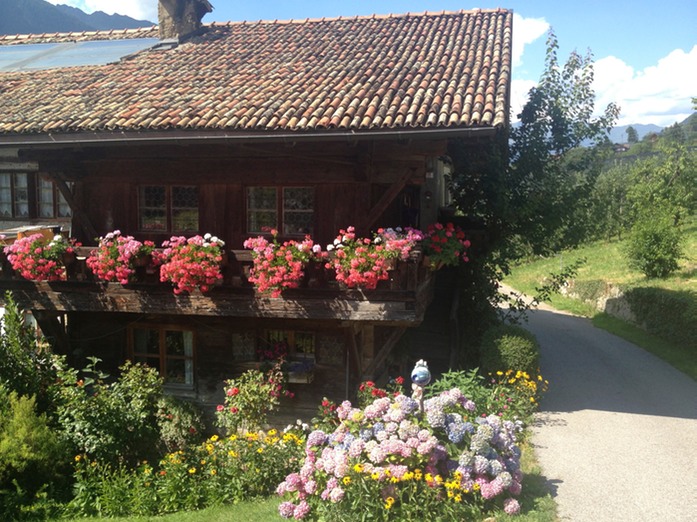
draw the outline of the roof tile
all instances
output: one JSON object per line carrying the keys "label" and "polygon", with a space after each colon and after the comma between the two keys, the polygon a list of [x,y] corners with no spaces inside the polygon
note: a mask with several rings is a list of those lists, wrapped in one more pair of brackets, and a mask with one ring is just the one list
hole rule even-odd
{"label": "roof tile", "polygon": [[[182,129],[215,130],[303,131],[336,128],[358,130],[506,125],[510,84],[512,12],[500,9],[295,21],[217,23],[206,26],[204,33],[172,49],[144,51],[116,63],[100,66],[62,68],[31,72],[0,74],[0,134]],[[139,30],[0,37],[0,45],[83,39],[147,37],[155,28]]]}

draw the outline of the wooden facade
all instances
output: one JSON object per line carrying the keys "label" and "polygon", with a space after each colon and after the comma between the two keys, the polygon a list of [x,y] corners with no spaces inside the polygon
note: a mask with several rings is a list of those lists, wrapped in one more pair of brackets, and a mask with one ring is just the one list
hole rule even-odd
{"label": "wooden facade", "polygon": [[[324,395],[337,399],[351,396],[359,380],[383,378],[389,371],[390,354],[407,328],[419,326],[433,293],[432,275],[422,264],[418,252],[408,261],[400,261],[376,290],[365,291],[341,288],[332,278],[332,272],[318,263],[308,268],[304,285],[275,299],[258,295],[245,276],[251,263],[251,252],[241,247],[245,239],[259,234],[249,231],[248,187],[310,187],[312,192],[311,236],[323,247],[332,242],[339,230],[353,224],[362,236],[382,226],[424,227],[435,220],[439,202],[431,194],[443,194],[443,172],[438,157],[445,152],[446,141],[383,140],[364,142],[319,142],[252,144],[180,144],[61,147],[35,147],[19,152],[22,160],[64,192],[73,212],[69,235],[84,243],[67,267],[67,281],[41,283],[22,280],[4,263],[0,289],[11,290],[20,305],[33,312],[47,337],[78,366],[90,355],[98,356],[112,370],[129,358],[160,366],[172,392],[211,406],[222,399],[222,381],[259,364],[257,350],[279,336],[290,339],[291,367],[301,368],[291,385],[300,405],[315,405]],[[206,293],[175,295],[153,269],[140,269],[138,281],[130,285],[98,282],[83,263],[97,237],[117,229],[141,239],[159,243],[175,234],[213,233],[225,241],[227,252],[223,283]],[[187,233],[174,229],[155,231],[142,228],[143,187],[196,187],[197,226]],[[139,358],[133,338],[145,328],[149,337],[190,343],[178,360],[165,351]],[[299,352],[293,341],[301,336],[308,353]]]}

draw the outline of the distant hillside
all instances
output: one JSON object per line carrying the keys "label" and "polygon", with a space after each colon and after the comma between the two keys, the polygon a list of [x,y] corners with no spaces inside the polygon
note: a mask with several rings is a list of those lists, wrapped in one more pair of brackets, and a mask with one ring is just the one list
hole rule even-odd
{"label": "distant hillside", "polygon": [[73,32],[95,30],[124,29],[150,26],[154,23],[147,21],[140,21],[129,17],[118,15],[108,15],[102,12],[96,12],[89,15],[78,9],[63,5],[55,6],[43,0],[0,0],[0,34],[35,34],[61,32]]}
{"label": "distant hillside", "polygon": [[611,130],[609,136],[611,142],[616,143],[627,143],[627,136],[626,132],[629,127],[633,127],[637,133],[639,141],[640,140],[649,133],[660,133],[663,129],[663,128],[653,124],[633,124],[629,125],[625,125],[616,127]]}

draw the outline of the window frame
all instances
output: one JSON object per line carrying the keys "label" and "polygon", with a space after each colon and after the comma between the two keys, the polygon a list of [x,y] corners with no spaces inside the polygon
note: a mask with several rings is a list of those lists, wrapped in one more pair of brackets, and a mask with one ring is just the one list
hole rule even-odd
{"label": "window frame", "polygon": [[[251,228],[251,212],[272,212],[271,208],[266,209],[262,208],[250,208],[250,191],[253,189],[274,189],[276,204],[273,210],[276,216],[275,225],[268,228],[273,228],[277,230],[280,236],[302,238],[309,234],[313,234],[316,229],[316,187],[309,185],[250,185],[245,187],[245,200],[246,230],[248,234],[257,234],[266,235],[270,234],[270,230],[259,230]],[[287,189],[310,189],[312,192],[312,207],[310,210],[286,209],[287,202],[286,193]],[[311,214],[311,230],[300,232],[285,232],[285,228],[287,220],[287,215],[292,212],[299,213],[307,213]]]}
{"label": "window frame", "polygon": [[[198,233],[200,229],[200,186],[193,184],[142,184],[137,186],[137,230],[144,233],[157,234],[183,234]],[[176,209],[194,210],[194,207],[174,207],[173,191],[177,188],[196,189],[196,227],[191,229],[179,229],[174,227],[175,219],[174,213]],[[160,207],[145,206],[144,190],[149,187],[164,188],[164,200],[165,228],[159,229],[151,229],[143,227],[143,217],[142,212],[148,209],[157,209]]]}
{"label": "window frame", "polygon": [[[197,338],[195,329],[184,326],[167,323],[159,323],[155,324],[143,324],[128,327],[128,357],[132,362],[145,362],[149,367],[154,367],[162,378],[167,388],[185,390],[194,390],[196,383],[196,368]],[[191,336],[191,355],[167,355],[166,335],[167,331],[176,332],[189,332]],[[135,339],[135,331],[156,331],[158,336],[159,351],[157,355],[145,352],[136,352]],[[167,359],[181,360],[185,361],[184,383],[167,381]],[[191,361],[190,374],[186,369],[186,361]],[[150,359],[157,360],[157,367],[150,363]],[[138,361],[137,358],[144,359],[146,361]]]}
{"label": "window frame", "polygon": [[[0,219],[22,221],[45,220],[63,220],[72,219],[72,210],[53,180],[43,177],[40,172],[19,170],[13,171],[0,171],[0,176],[9,176],[9,186],[0,185],[0,204],[9,208],[11,214],[6,216],[0,215]],[[45,184],[51,184],[52,211],[50,215],[42,216],[42,206],[48,202],[42,200],[42,190],[46,188]],[[18,206],[23,204],[27,206],[27,211],[25,215],[21,215],[17,212]],[[20,186],[17,179],[18,176],[23,176],[26,181],[26,186]],[[62,206],[66,207],[68,213],[64,216],[60,216],[58,211]],[[26,195],[26,200],[18,200],[18,194],[22,190]],[[2,194],[9,194],[9,198],[2,201]],[[72,189],[73,184],[68,182],[68,186]]]}

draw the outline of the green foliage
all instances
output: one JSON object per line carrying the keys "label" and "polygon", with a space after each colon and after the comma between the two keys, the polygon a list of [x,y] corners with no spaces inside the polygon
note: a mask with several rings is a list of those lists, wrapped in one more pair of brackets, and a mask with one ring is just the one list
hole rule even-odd
{"label": "green foliage", "polygon": [[673,217],[665,213],[661,213],[659,209],[653,209],[643,213],[637,220],[632,228],[626,246],[626,253],[631,267],[640,270],[647,278],[658,278],[665,277],[679,268],[679,261],[683,254],[683,247],[684,237],[680,228],[673,223]]}
{"label": "green foliage", "polygon": [[4,299],[5,312],[1,321],[3,333],[0,337],[0,385],[6,386],[8,390],[16,391],[19,395],[35,397],[40,412],[49,410],[51,388],[56,379],[56,357],[51,354],[46,344],[39,342],[32,328],[25,324],[24,318],[11,293],[7,292]]}
{"label": "green foliage", "polygon": [[528,331],[520,327],[512,325],[501,325],[492,328],[485,333],[481,345],[481,371],[485,374],[493,374],[499,371],[504,372],[511,369],[523,371],[533,375],[537,374],[539,367],[539,346],[535,337]]}
{"label": "green foliage", "polygon": [[697,352],[697,293],[693,291],[673,291],[657,288],[639,288],[630,288],[625,292],[625,296],[638,323],[644,327],[647,331],[667,340],[680,344],[688,351]]}
{"label": "green foliage", "polygon": [[19,396],[15,391],[9,392],[0,385],[0,512],[16,518],[34,501],[38,493],[49,484],[58,485],[62,465],[65,461],[65,452],[56,433],[50,429],[46,415],[37,413],[34,398]]}
{"label": "green foliage", "polygon": [[77,371],[71,368],[64,369],[61,374],[62,387],[60,391],[60,403],[58,407],[58,420],[65,436],[74,449],[75,453],[86,454],[95,459],[107,463],[131,463],[144,458],[150,458],[157,454],[159,437],[156,419],[159,401],[163,394],[162,381],[155,370],[143,365],[127,363],[121,367],[121,375],[115,382],[105,383],[106,376],[95,369],[98,359],[91,357],[91,363],[84,371],[84,379],[79,378]]}
{"label": "green foliage", "polygon": [[234,503],[250,499],[268,496],[292,469],[297,468],[303,457],[304,438],[295,433],[279,433],[276,429],[268,432],[250,432],[221,439],[216,434],[201,444],[187,446],[181,450],[167,454],[156,465],[145,461],[133,468],[93,461],[80,456],[76,457],[76,495],[69,507],[71,514],[78,516],[144,516],[195,510],[216,505]]}
{"label": "green foliage", "polygon": [[201,413],[197,407],[190,403],[169,395],[164,395],[157,402],[157,422],[160,440],[167,452],[171,452],[182,449],[188,445],[197,442],[201,439],[201,435],[205,430],[205,424]]}
{"label": "green foliage", "polygon": [[263,428],[267,421],[267,415],[278,407],[282,395],[291,395],[285,388],[285,378],[282,371],[283,359],[276,362],[266,373],[255,369],[247,371],[238,378],[227,380],[225,384],[225,404],[217,406],[217,422],[220,429],[233,434],[239,431],[245,431]]}

